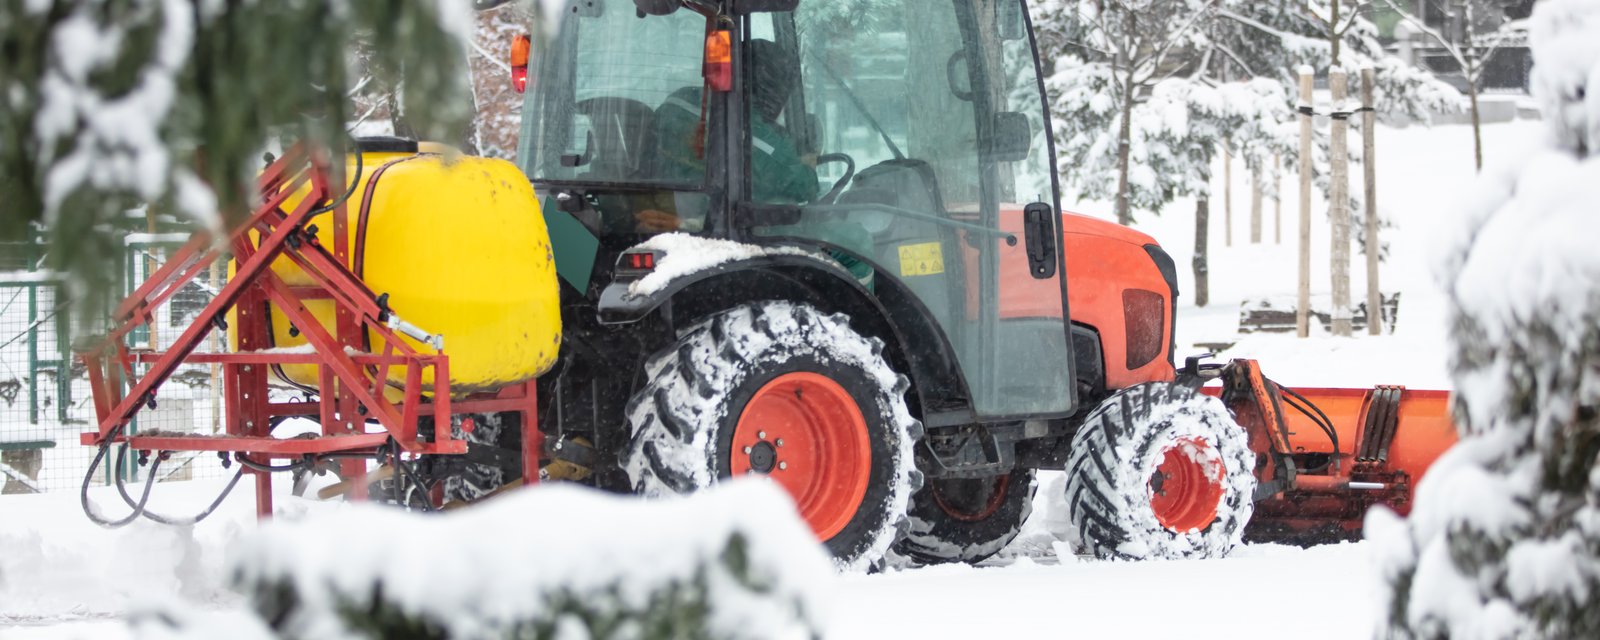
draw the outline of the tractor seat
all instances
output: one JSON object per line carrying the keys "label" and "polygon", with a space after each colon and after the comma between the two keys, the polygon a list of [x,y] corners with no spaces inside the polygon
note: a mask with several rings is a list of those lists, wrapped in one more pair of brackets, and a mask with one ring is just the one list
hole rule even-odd
{"label": "tractor seat", "polygon": [[[850,188],[839,196],[838,205],[879,204],[932,215],[942,216],[946,214],[934,171],[925,161],[911,159],[885,161],[861,171],[854,179]],[[894,214],[880,211],[862,210],[847,214],[847,220],[860,225],[876,237],[896,227]],[[879,238],[879,242],[896,240],[890,238]]]}
{"label": "tractor seat", "polygon": [[654,129],[655,111],[640,101],[616,97],[600,97],[581,101],[575,104],[575,111],[588,118],[590,126],[586,178],[604,180],[631,179],[647,168],[646,161],[655,151],[650,143]]}

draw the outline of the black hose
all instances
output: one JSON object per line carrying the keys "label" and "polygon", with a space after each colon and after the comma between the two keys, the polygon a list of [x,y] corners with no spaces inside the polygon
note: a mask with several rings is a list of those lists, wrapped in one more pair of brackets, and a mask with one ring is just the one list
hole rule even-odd
{"label": "black hose", "polygon": [[333,210],[344,204],[354,193],[358,187],[364,168],[363,156],[358,145],[355,154],[356,170],[347,190],[342,196],[333,200],[327,205],[313,210],[307,216],[307,220]]}
{"label": "black hose", "polygon": [[[105,520],[98,517],[88,505],[87,490],[92,475],[86,477],[80,496],[85,512],[95,523],[107,528],[119,528],[128,524],[143,515],[154,485],[155,478],[154,471],[159,467],[160,459],[153,464],[140,499],[136,503],[126,492],[122,470],[126,457],[128,445],[124,442],[119,448],[115,463],[116,469],[113,474],[115,485],[124,501],[132,510],[128,516],[119,520]],[[89,470],[91,474],[110,444],[109,438]]]}
{"label": "black hose", "polygon": [[[174,518],[145,509],[143,499],[134,513],[160,524],[172,526],[191,526],[204,520],[212,514],[231,493],[244,472],[242,468],[237,471],[224,488],[206,508],[196,515],[185,518]],[[158,455],[148,471],[146,497],[148,497],[149,487],[156,476],[156,472],[163,459]],[[122,475],[118,473],[115,483],[119,493],[129,506],[134,506],[130,496],[126,493]],[[119,451],[119,468],[121,456]],[[123,444],[124,451],[127,445]]]}
{"label": "black hose", "polygon": [[1333,457],[1335,468],[1339,468],[1337,461],[1341,452],[1338,436],[1330,418],[1318,407],[1302,395],[1295,391],[1278,383],[1274,382],[1274,386],[1281,392],[1285,394],[1287,403],[1305,416],[1322,429],[1329,439],[1333,448]]}
{"label": "black hose", "polygon": [[[398,444],[392,437],[390,441],[391,453],[391,462],[423,495],[423,512],[431,512],[435,511],[431,502],[431,498],[427,496],[428,486],[417,476],[412,468],[401,460]],[[406,506],[401,479],[398,474],[396,478],[396,503],[402,506]]]}
{"label": "black hose", "polygon": [[[97,525],[107,528],[119,528],[128,524],[139,517],[153,487],[153,475],[148,479],[143,495],[133,513],[120,520],[109,520],[100,517],[91,506],[87,493],[95,473],[107,454],[112,443],[122,430],[120,426],[113,429],[100,446],[86,473],[80,489],[80,505],[87,517]],[[119,451],[116,464],[120,467],[125,457],[126,444]]]}

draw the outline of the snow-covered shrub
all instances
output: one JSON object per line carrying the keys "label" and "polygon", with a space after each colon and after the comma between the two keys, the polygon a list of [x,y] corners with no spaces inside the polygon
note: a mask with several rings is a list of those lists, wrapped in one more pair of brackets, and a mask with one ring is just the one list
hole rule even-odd
{"label": "snow-covered shrub", "polygon": [[1414,638],[1600,638],[1600,472],[1595,463],[1600,450],[1600,252],[1594,249],[1600,227],[1600,79],[1600,0],[1548,0],[1537,5],[1533,19],[1534,89],[1548,126],[1547,137],[1522,158],[1488,171],[1460,210],[1460,226],[1446,231],[1439,273],[1453,303],[1452,366],[1456,392],[1454,411],[1463,441],[1439,460],[1421,485],[1410,521],[1404,523],[1381,511],[1369,516],[1369,535],[1377,541],[1384,580],[1384,636]]}
{"label": "snow-covered shrub", "polygon": [[359,505],[299,522],[271,523],[239,545],[231,579],[246,600],[244,608],[200,616],[174,608],[135,616],[132,627],[140,638],[202,638],[233,637],[330,638],[808,638],[820,636],[821,592],[832,575],[827,555],[795,512],[788,495],[771,482],[734,481],[683,499],[648,501],[562,486],[521,491],[443,516],[411,514],[379,506]]}

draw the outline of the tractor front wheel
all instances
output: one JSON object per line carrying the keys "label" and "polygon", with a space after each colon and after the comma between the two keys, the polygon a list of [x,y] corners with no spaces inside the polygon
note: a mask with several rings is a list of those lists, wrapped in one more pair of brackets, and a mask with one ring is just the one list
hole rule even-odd
{"label": "tractor front wheel", "polygon": [[1247,432],[1233,421],[1220,401],[1183,386],[1169,383],[1144,383],[1121,391],[1108,398],[1088,416],[1074,437],[1068,463],[1067,501],[1070,515],[1083,547],[1102,558],[1219,558],[1239,544],[1253,509],[1255,456],[1248,446]]}
{"label": "tractor front wheel", "polygon": [[688,493],[729,477],[755,475],[773,479],[793,496],[798,512],[844,568],[870,568],[882,558],[903,527],[909,499],[921,479],[913,464],[912,443],[921,436],[921,425],[909,415],[905,401],[908,380],[891,369],[882,355],[883,342],[858,334],[843,315],[826,315],[805,304],[769,302],[738,307],[701,322],[682,334],[676,344],[656,354],[646,365],[647,384],[633,396],[626,413],[632,436],[622,463],[636,491],[654,496]]}

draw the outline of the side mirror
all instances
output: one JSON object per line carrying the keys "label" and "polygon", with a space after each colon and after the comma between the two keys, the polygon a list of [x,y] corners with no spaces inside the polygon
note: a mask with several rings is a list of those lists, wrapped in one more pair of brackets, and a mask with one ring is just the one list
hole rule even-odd
{"label": "side mirror", "polygon": [[800,0],[734,0],[732,10],[735,15],[747,15],[755,13],[774,12],[792,12],[797,6]]}
{"label": "side mirror", "polygon": [[678,0],[633,0],[639,12],[649,15],[667,15],[676,11],[680,8],[681,4]]}
{"label": "side mirror", "polygon": [[1001,39],[1008,41],[1025,39],[1028,35],[1024,15],[1024,9],[1021,0],[998,0],[995,5],[996,22]]}
{"label": "side mirror", "polygon": [[990,135],[988,149],[991,160],[997,162],[1014,162],[1026,160],[1030,152],[1033,135],[1029,121],[1025,114],[1018,112],[1004,112],[996,114]]}

